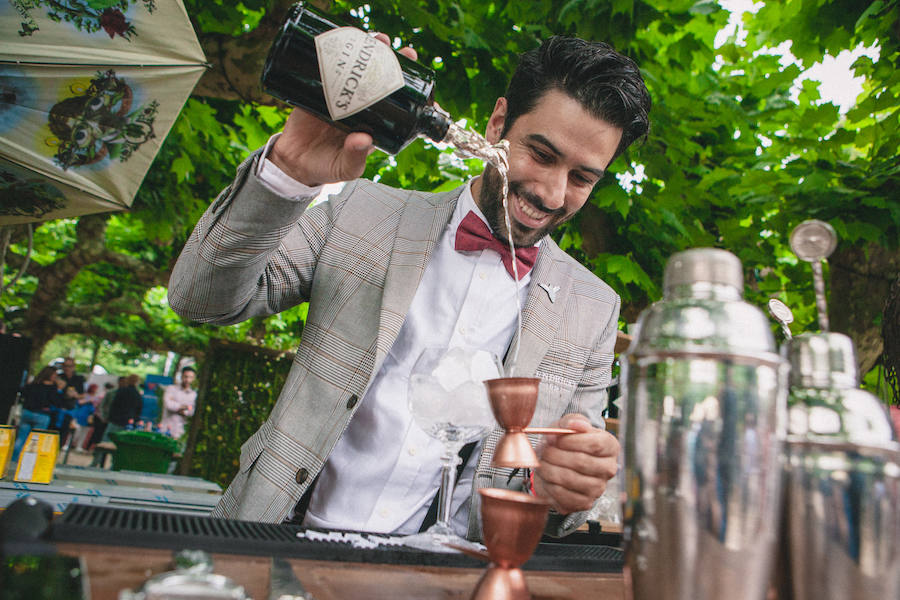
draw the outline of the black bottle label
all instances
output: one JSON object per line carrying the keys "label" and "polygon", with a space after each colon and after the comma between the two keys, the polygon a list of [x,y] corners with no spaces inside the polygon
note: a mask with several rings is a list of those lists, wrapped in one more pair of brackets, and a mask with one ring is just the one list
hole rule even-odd
{"label": "black bottle label", "polygon": [[332,120],[343,119],[371,106],[404,86],[403,71],[392,49],[361,30],[351,27],[339,27],[315,36],[315,42],[325,101]]}

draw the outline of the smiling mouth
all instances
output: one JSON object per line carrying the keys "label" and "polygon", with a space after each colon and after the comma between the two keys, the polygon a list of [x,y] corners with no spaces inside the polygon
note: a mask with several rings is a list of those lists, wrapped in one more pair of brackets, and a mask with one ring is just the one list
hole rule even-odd
{"label": "smiling mouth", "polygon": [[519,195],[515,193],[512,197],[518,213],[527,219],[527,222],[520,224],[530,228],[536,228],[541,226],[552,216],[535,208],[529,204]]}

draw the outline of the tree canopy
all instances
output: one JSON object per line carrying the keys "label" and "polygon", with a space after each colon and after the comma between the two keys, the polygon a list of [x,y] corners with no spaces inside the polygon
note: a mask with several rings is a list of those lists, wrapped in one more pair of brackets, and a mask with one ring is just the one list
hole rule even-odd
{"label": "tree canopy", "polygon": [[[882,355],[881,331],[885,298],[900,269],[900,202],[898,198],[900,130],[900,12],[897,0],[803,0],[769,3],[742,18],[743,33],[716,40],[731,14],[712,0],[537,0],[533,2],[466,0],[376,0],[364,5],[338,0],[326,7],[330,12],[415,46],[421,61],[437,71],[436,100],[455,117],[482,131],[497,97],[501,96],[518,55],[554,33],[607,41],[638,62],[654,100],[651,135],[614,162],[583,211],[556,234],[560,245],[605,280],[623,297],[623,323],[633,322],[641,310],[660,297],[663,266],[673,252],[696,246],[718,246],[738,254],[747,272],[747,299],[760,306],[777,296],[795,311],[795,332],[817,330],[810,266],[794,257],[787,242],[792,229],[807,218],[826,220],[838,231],[839,245],[826,266],[833,329],[850,334],[858,346],[862,371],[870,371]],[[46,223],[35,231],[35,257],[25,276],[0,298],[4,319],[41,345],[57,333],[76,333],[160,349],[200,355],[212,336],[289,350],[301,336],[305,308],[231,327],[214,328],[182,322],[166,305],[164,289],[172,264],[197,218],[230,179],[237,164],[283,125],[287,110],[259,91],[259,71],[289,2],[248,0],[238,3],[184,0],[211,67],[187,103],[149,172],[130,212]],[[393,185],[429,190],[450,188],[481,170],[478,161],[460,161],[422,139],[395,156],[372,154],[365,176]],[[852,65],[864,88],[847,112],[821,98],[818,82],[803,76],[815,63],[861,46],[870,49]],[[3,276],[10,281],[26,249],[23,234],[16,230]],[[772,49],[788,47],[795,60],[790,63]]]}

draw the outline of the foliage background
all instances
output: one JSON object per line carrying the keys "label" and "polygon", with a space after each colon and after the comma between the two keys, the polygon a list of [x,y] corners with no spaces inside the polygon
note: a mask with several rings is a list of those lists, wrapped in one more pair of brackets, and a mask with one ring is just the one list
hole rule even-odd
{"label": "foliage background", "polygon": [[[638,61],[654,99],[650,139],[615,162],[581,214],[557,234],[561,245],[609,283],[623,296],[623,326],[659,296],[664,263],[673,252],[700,245],[725,247],[738,255],[745,267],[748,300],[762,307],[769,297],[779,297],[795,311],[794,332],[817,330],[809,264],[796,261],[787,244],[789,232],[806,218],[820,218],[835,226],[841,241],[827,268],[833,329],[851,334],[859,349],[861,369],[877,388],[884,299],[900,268],[900,205],[898,201],[900,100],[898,0],[796,0],[770,3],[743,17],[746,39],[733,36],[717,47],[715,39],[730,15],[713,0],[394,0],[376,0],[365,5],[341,0],[326,4],[329,11],[411,43],[438,73],[437,102],[481,131],[497,97],[501,96],[517,55],[553,32],[606,40]],[[215,0],[184,0],[212,67],[185,107],[142,186],[131,212],[51,222],[37,228],[34,263],[21,281],[0,298],[3,320],[35,340],[34,364],[44,344],[60,332],[120,343],[136,350],[120,352],[172,351],[202,359],[213,338],[290,351],[301,336],[305,306],[265,319],[219,328],[186,323],[166,306],[165,287],[171,266],[198,216],[229,181],[239,161],[281,127],[287,113],[258,90],[259,66],[289,2],[268,0],[222,3]],[[421,139],[395,157],[373,153],[365,176],[391,184],[429,190],[449,188],[480,170],[478,163],[458,161]],[[848,113],[821,99],[814,80],[799,81],[812,64],[862,44],[878,51],[855,61],[855,73],[865,78],[863,93]],[[26,249],[18,231],[3,275],[8,282]],[[787,41],[797,62],[783,65],[771,49]]]}
{"label": "foliage background", "polygon": [[200,375],[200,387],[195,414],[191,421],[187,447],[179,469],[179,473],[192,475],[227,486],[237,472],[241,445],[254,433],[267,417],[286,379],[293,360],[293,355],[242,344],[214,342]]}

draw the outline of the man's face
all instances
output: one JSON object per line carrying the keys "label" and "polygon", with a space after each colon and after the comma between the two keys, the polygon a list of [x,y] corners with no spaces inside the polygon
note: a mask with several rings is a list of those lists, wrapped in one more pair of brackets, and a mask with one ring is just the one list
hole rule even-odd
{"label": "man's face", "polygon": [[196,374],[192,371],[184,371],[182,374],[182,386],[185,388],[189,388],[192,384],[196,378]]}
{"label": "man's face", "polygon": [[[530,246],[574,216],[585,203],[592,189],[612,160],[622,135],[621,129],[591,115],[574,98],[559,90],[550,90],[538,101],[533,110],[518,117],[504,137],[510,142],[509,196],[508,205],[514,244],[518,246]],[[497,236],[509,240],[502,202],[502,180],[495,168],[487,165],[483,175],[473,183],[473,192],[476,202]],[[486,136],[491,143],[499,142],[506,115],[506,99],[499,98],[488,124]]]}
{"label": "man's face", "polygon": [[75,369],[75,365],[74,361],[69,360],[65,360],[62,369],[66,376],[70,376],[74,373]]}

